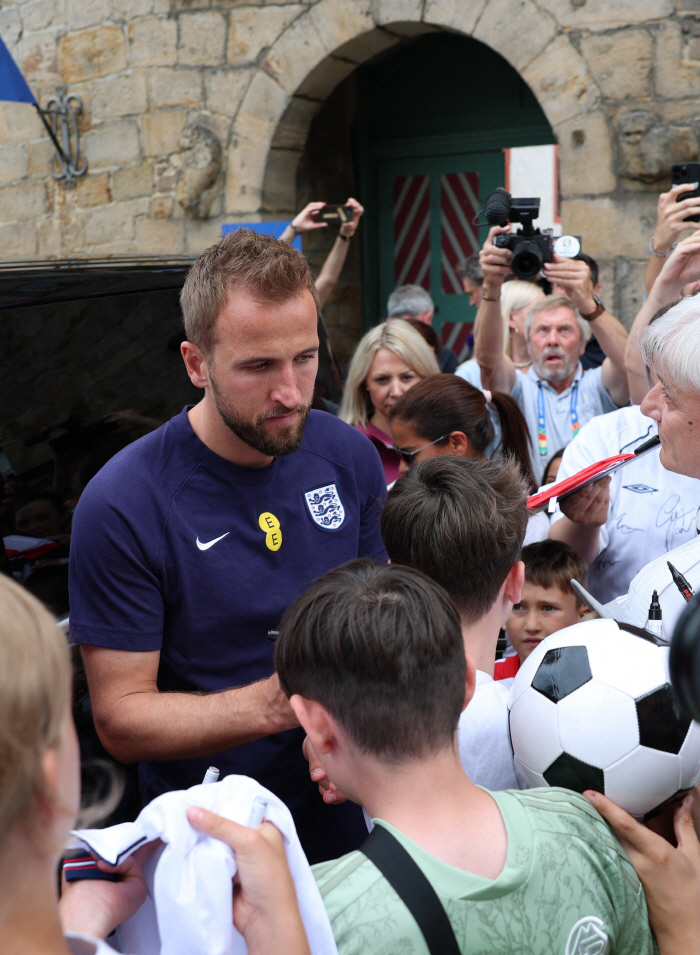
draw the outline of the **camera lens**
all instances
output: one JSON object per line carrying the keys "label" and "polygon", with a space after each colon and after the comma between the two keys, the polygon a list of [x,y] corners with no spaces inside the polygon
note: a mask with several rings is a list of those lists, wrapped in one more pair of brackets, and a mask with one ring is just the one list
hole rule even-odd
{"label": "camera lens", "polygon": [[534,278],[540,271],[543,265],[544,260],[541,250],[537,244],[528,240],[523,240],[518,243],[513,251],[513,255],[511,261],[511,268],[517,279],[528,280]]}
{"label": "camera lens", "polygon": [[687,606],[677,623],[671,644],[669,662],[671,681],[679,703],[685,713],[696,720],[700,720],[700,597],[696,596]]}

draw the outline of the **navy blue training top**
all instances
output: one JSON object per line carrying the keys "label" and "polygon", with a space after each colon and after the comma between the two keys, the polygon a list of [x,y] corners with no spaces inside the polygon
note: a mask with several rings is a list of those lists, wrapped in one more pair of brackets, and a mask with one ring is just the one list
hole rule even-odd
{"label": "navy blue training top", "polygon": [[[277,629],[285,609],[319,576],[346,561],[365,555],[387,561],[378,523],[386,489],[380,458],[371,442],[357,430],[325,412],[311,411],[300,450],[260,468],[241,467],[208,450],[191,428],[186,409],[163,426],[120,452],[94,477],[82,495],[72,522],[70,639],[76,643],[132,651],[161,651],[157,685],[161,691],[214,691],[247,684],[272,674],[274,645],[267,639],[268,630]],[[222,774],[241,773],[254,777],[285,800],[295,816],[330,809],[338,820],[340,807],[325,806],[308,776],[308,765],[299,750],[303,732],[294,729],[201,759],[140,764],[141,791],[147,801],[163,792],[200,783],[208,765],[217,765]]]}

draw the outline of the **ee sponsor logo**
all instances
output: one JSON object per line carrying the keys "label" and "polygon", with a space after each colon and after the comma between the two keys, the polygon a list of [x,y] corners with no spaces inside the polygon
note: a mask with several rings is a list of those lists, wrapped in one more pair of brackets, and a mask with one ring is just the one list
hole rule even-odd
{"label": "ee sponsor logo", "polygon": [[270,512],[264,512],[259,516],[258,523],[260,528],[265,534],[265,541],[267,548],[273,551],[277,551],[281,547],[282,541],[282,535],[279,521],[275,515]]}

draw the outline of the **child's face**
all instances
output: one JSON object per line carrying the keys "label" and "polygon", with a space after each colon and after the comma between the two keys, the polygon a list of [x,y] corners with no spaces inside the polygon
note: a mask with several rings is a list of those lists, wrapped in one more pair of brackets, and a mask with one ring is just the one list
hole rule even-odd
{"label": "child's face", "polygon": [[520,602],[514,605],[506,624],[508,636],[522,663],[544,638],[557,631],[577,623],[588,610],[585,606],[577,607],[576,598],[574,592],[565,592],[557,586],[544,587],[526,581],[523,585]]}

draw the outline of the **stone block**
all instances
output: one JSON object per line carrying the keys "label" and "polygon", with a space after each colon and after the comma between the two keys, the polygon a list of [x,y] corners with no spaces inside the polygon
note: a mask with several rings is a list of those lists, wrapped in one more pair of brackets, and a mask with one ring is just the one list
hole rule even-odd
{"label": "stone block", "polygon": [[38,115],[35,110],[22,103],[2,102],[0,109],[0,145],[4,146],[12,144],[25,143],[33,141],[48,139],[48,135]]}
{"label": "stone block", "polygon": [[559,162],[561,191],[568,198],[585,195],[597,195],[611,192],[616,188],[617,182],[613,170],[613,156],[610,131],[603,110],[598,110],[560,124],[554,129],[559,143]]}
{"label": "stone block", "polygon": [[486,44],[506,58],[516,70],[521,71],[549,44],[556,31],[556,24],[553,18],[543,11],[530,0],[490,0],[473,31],[473,36]]}
{"label": "stone block", "polygon": [[43,215],[50,210],[45,183],[32,183],[28,182],[7,186],[0,188],[0,223],[23,221],[24,222]]}
{"label": "stone block", "polygon": [[25,178],[28,174],[28,147],[21,144],[10,146],[6,146],[0,149],[0,187]]}
{"label": "stone block", "polygon": [[67,0],[68,6],[68,21],[70,30],[80,30],[99,25],[110,18],[110,5],[109,0]]}
{"label": "stone block", "polygon": [[261,209],[268,212],[293,209],[296,201],[296,172],[302,152],[280,149],[271,149],[268,156],[264,178]]}
{"label": "stone block", "polygon": [[33,222],[24,221],[13,223],[9,225],[0,225],[0,245],[3,261],[21,260],[34,257],[37,252],[37,243],[36,230]]}
{"label": "stone block", "polygon": [[78,206],[83,207],[88,207],[102,205],[112,202],[113,197],[109,173],[105,172],[97,174],[90,174],[78,180],[75,192],[75,199]]}
{"label": "stone block", "polygon": [[311,70],[297,89],[297,95],[307,97],[322,102],[355,68],[354,64],[333,56],[327,56],[315,68]]}
{"label": "stone block", "polygon": [[81,151],[87,158],[92,170],[107,167],[119,167],[132,164],[140,158],[140,147],[138,129],[135,120],[122,120],[100,128],[92,130],[81,139],[82,146]]}
{"label": "stone block", "polygon": [[142,125],[145,155],[149,157],[165,157],[178,150],[178,141],[185,122],[185,111],[181,109],[170,109],[151,112],[144,115]]}
{"label": "stone block", "polygon": [[288,93],[293,94],[303,85],[309,73],[328,56],[328,51],[307,14],[299,17],[286,29],[272,46],[265,59],[265,68]]}
{"label": "stone block", "polygon": [[227,153],[227,172],[225,186],[225,213],[233,219],[252,213],[257,213],[261,205],[262,186],[267,150],[255,142],[248,139],[239,139],[234,135]]}
{"label": "stone block", "polygon": [[581,38],[581,51],[603,95],[617,101],[633,97],[651,97],[651,72],[653,61],[653,42],[649,33],[642,29],[626,29],[611,33],[590,34]]}
{"label": "stone block", "polygon": [[236,113],[242,97],[250,81],[253,71],[248,69],[234,70],[223,68],[224,69],[206,73],[204,79],[206,109],[215,113],[231,117]]}
{"label": "stone block", "polygon": [[24,29],[29,32],[33,32],[49,28],[60,28],[66,26],[66,15],[65,0],[31,0],[31,2],[24,3],[22,7],[22,14]]}
{"label": "stone block", "polygon": [[583,248],[595,258],[612,258],[620,256],[634,259],[648,258],[648,240],[656,225],[656,210],[658,194],[654,193],[636,193],[628,198],[615,200],[609,197],[564,199],[561,210],[563,233],[582,236]]}
{"label": "stone block", "polygon": [[309,19],[314,25],[324,45],[329,52],[334,52],[337,48],[358,36],[374,30],[375,24],[372,15],[370,0],[321,0],[309,9]]}
{"label": "stone block", "polygon": [[116,26],[102,26],[96,29],[86,30],[74,35],[62,36],[59,42],[59,50],[62,79],[67,85],[90,80],[120,72],[126,69],[126,44],[123,30]]}
{"label": "stone block", "polygon": [[470,35],[483,12],[489,0],[475,0],[469,3],[465,3],[461,0],[427,0],[423,17],[425,22],[460,31]]}
{"label": "stone block", "polygon": [[255,63],[262,48],[272,46],[286,27],[305,9],[301,4],[295,3],[283,6],[237,8],[232,11],[229,18],[229,28],[226,55],[227,62],[232,65],[243,65]]}
{"label": "stone block", "polygon": [[266,149],[289,102],[289,97],[273,79],[260,70],[254,77],[240,106],[233,128],[233,137],[247,140],[258,145],[262,150]]}
{"label": "stone block", "polygon": [[628,330],[629,330],[643,302],[644,294],[644,275],[646,270],[647,258],[635,260],[620,258],[615,261],[615,298],[616,316]]}
{"label": "stone block", "polygon": [[655,60],[655,91],[657,96],[668,99],[678,99],[686,97],[697,98],[700,87],[700,64],[692,65],[683,61],[683,38],[680,25],[677,21],[671,20],[658,26],[656,37]]}
{"label": "stone block", "polygon": [[154,196],[151,201],[151,217],[156,219],[165,218],[170,218],[173,212],[174,200],[172,196],[162,196]]}
{"label": "stone block", "polygon": [[104,80],[98,80],[91,84],[92,106],[91,110],[92,120],[98,122],[128,115],[142,115],[147,109],[146,79],[142,72],[132,72],[129,74]]}
{"label": "stone block", "polygon": [[598,105],[600,94],[588,70],[586,63],[573,47],[566,35],[558,35],[522,72],[522,77],[529,85],[533,93],[537,98],[548,119],[553,126],[593,109]]}
{"label": "stone block", "polygon": [[399,37],[380,29],[375,29],[356,37],[337,48],[334,52],[335,56],[360,64],[383,52],[400,42]]}
{"label": "stone block", "polygon": [[23,26],[19,6],[13,5],[0,10],[0,34],[3,38],[4,43],[9,47],[14,58],[17,51],[17,46],[23,34]]}
{"label": "stone block", "polygon": [[16,61],[21,63],[22,73],[40,101],[44,98],[41,94],[41,90],[49,90],[53,93],[56,86],[61,83],[61,75],[59,68],[58,50],[55,36],[50,32],[27,37],[22,43],[23,57]]}
{"label": "stone block", "polygon": [[155,109],[173,106],[201,106],[203,101],[202,84],[202,74],[199,70],[191,69],[161,67],[150,71],[148,83],[150,108]]}
{"label": "stone block", "polygon": [[83,217],[85,240],[85,246],[88,250],[93,246],[108,246],[115,243],[133,240],[135,228],[135,217],[148,214],[149,199],[137,199],[130,202],[115,203],[111,205],[86,209]]}
{"label": "stone block", "polygon": [[300,97],[293,97],[276,129],[272,143],[272,149],[287,149],[302,151],[305,146],[311,122],[321,105],[318,101]]}
{"label": "stone block", "polygon": [[160,65],[174,65],[177,58],[177,24],[175,20],[151,16],[134,20],[128,26],[129,52],[129,61],[131,65],[155,66]]}
{"label": "stone block", "polygon": [[377,25],[382,25],[406,21],[418,21],[422,19],[424,0],[371,0],[370,4],[372,17]]}
{"label": "stone block", "polygon": [[168,12],[169,7],[167,1],[164,2],[165,9],[161,11],[154,11],[154,5],[153,0],[113,0],[113,19],[118,22],[128,22],[138,17],[143,17],[156,12]]}
{"label": "stone block", "polygon": [[27,144],[28,177],[33,178],[43,178],[49,175],[49,164],[52,158],[56,154],[54,148],[47,135],[45,139]]}
{"label": "stone block", "polygon": [[674,5],[673,0],[636,0],[629,4],[617,3],[610,0],[590,0],[572,3],[571,0],[539,0],[540,5],[551,13],[562,27],[577,29],[603,30],[618,26],[661,20],[670,16],[673,12]]}
{"label": "stone block", "polygon": [[153,162],[149,160],[138,165],[116,170],[113,175],[113,196],[116,201],[126,200],[144,196],[150,196],[153,190],[154,170]]}
{"label": "stone block", "polygon": [[163,255],[184,254],[185,248],[185,231],[184,220],[156,219],[145,217],[136,220],[135,237],[135,246],[137,253]]}
{"label": "stone block", "polygon": [[221,236],[221,226],[223,219],[218,217],[207,220],[183,220],[185,225],[185,254],[192,255],[198,255],[207,248],[216,243]]}
{"label": "stone block", "polygon": [[226,23],[221,14],[213,11],[184,13],[179,16],[178,63],[182,65],[203,66],[217,66],[223,61],[226,32]]}
{"label": "stone block", "polygon": [[37,255],[43,259],[53,259],[61,257],[61,223],[54,217],[40,219],[36,224]]}

